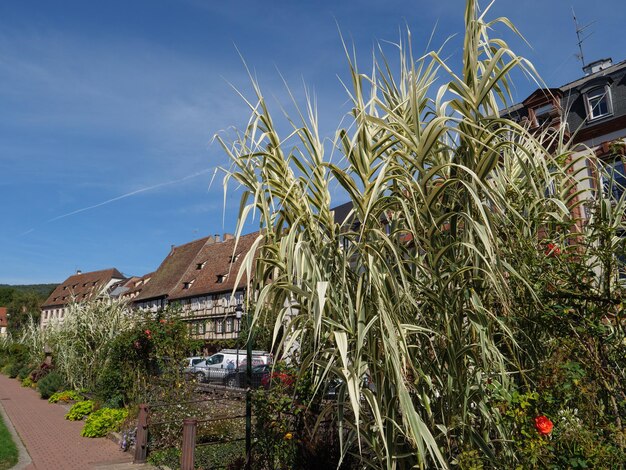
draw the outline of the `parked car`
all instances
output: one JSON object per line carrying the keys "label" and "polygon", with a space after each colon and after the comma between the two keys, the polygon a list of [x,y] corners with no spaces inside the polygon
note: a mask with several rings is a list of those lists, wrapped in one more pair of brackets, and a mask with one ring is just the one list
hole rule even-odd
{"label": "parked car", "polygon": [[[246,376],[247,372],[245,365],[236,370],[231,371],[224,377],[224,385],[231,387],[246,387]],[[251,383],[251,388],[258,388],[263,385],[264,378],[269,376],[271,372],[271,365],[267,364],[252,366]]]}
{"label": "parked car", "polygon": [[[245,370],[246,360],[247,355],[245,350],[225,349],[209,357],[204,361],[199,363],[195,366],[194,373],[199,377],[198,373],[202,373],[201,381],[214,382],[223,383],[228,374],[237,370]],[[252,351],[252,365],[257,366],[266,365],[271,363],[271,359],[270,354],[264,351],[255,351]]]}
{"label": "parked car", "polygon": [[183,372],[189,377],[193,377],[200,381],[204,380],[204,374],[200,369],[207,366],[205,364],[206,358],[198,356],[186,358],[183,362]]}

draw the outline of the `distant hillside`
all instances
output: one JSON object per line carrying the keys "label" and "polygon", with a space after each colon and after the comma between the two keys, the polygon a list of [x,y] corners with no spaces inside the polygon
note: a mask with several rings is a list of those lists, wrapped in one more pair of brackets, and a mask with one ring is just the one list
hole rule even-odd
{"label": "distant hillside", "polygon": [[0,291],[10,291],[26,293],[35,293],[39,297],[44,299],[48,297],[52,291],[56,288],[57,284],[42,284],[20,285],[16,285],[0,284]]}

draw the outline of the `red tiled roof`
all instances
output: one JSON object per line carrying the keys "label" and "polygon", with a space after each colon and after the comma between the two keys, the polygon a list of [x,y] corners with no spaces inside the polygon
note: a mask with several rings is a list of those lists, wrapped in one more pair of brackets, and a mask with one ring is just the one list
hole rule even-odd
{"label": "red tiled roof", "polygon": [[165,297],[175,288],[186,271],[205,244],[215,241],[213,237],[206,237],[173,248],[154,273],[150,280],[144,287],[141,292],[133,301],[139,301]]}
{"label": "red tiled roof", "polygon": [[7,308],[5,307],[0,307],[0,327],[7,327],[8,325]]}
{"label": "red tiled roof", "polygon": [[70,303],[73,299],[79,302],[91,298],[96,294],[113,279],[124,279],[124,276],[115,268],[72,275],[61,284],[57,286],[47,299],[41,306],[46,307],[66,305]]}
{"label": "red tiled roof", "polygon": [[124,298],[129,298],[131,299],[139,295],[140,292],[144,289],[146,285],[151,279],[155,272],[151,272],[140,277],[134,277],[130,279],[123,285],[129,289],[120,295]]}
{"label": "red tiled roof", "polygon": [[[235,239],[228,239],[222,242],[205,244],[173,289],[169,293],[169,299],[171,300],[215,293],[232,291],[240,268],[244,259],[259,235],[259,231],[239,237],[237,244]],[[237,287],[243,287],[247,281],[245,273]]]}

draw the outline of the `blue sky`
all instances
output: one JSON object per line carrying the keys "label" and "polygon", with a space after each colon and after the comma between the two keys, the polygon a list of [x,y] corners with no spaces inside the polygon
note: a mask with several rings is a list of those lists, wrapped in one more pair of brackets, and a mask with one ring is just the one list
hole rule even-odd
{"label": "blue sky", "polygon": [[[337,24],[348,41],[353,41],[364,66],[376,41],[396,41],[405,24],[412,30],[415,51],[423,51],[434,29],[433,48],[455,33],[459,35],[445,47],[452,64],[459,62],[464,4],[462,0],[315,1],[111,0],[104,2],[11,0],[0,3],[0,188],[3,204],[0,231],[0,283],[60,282],[77,269],[88,271],[115,267],[128,275],[140,275],[156,269],[173,244],[177,245],[210,234],[234,231],[238,202],[237,191],[230,191],[224,205],[220,174],[209,187],[214,167],[228,164],[224,153],[210,139],[219,131],[246,125],[248,111],[229,85],[250,90],[237,48],[256,74],[271,104],[285,101],[286,95],[279,73],[298,91],[303,81],[316,93],[322,132],[331,136],[349,107],[339,79],[347,73]],[[572,6],[582,24],[592,23],[584,47],[587,61],[611,56],[615,62],[626,59],[626,39],[622,33],[625,14],[623,1],[497,0],[490,16],[509,16],[533,48],[506,33],[505,37],[518,53],[530,59],[549,86],[558,86],[582,76],[571,14]],[[515,100],[522,100],[536,88],[523,78],[516,82]],[[131,192],[136,194],[100,205]]]}

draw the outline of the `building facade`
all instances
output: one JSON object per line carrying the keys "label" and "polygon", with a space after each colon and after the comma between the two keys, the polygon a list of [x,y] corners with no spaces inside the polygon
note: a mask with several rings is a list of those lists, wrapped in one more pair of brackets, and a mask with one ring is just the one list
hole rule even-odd
{"label": "building facade", "polygon": [[222,239],[218,236],[210,236],[173,248],[158,268],[143,285],[140,292],[131,301],[135,308],[148,312],[156,312],[170,305],[178,306],[181,310],[184,320],[188,322],[191,334],[196,338],[209,342],[237,338],[241,325],[236,313],[236,307],[245,303],[247,279],[244,275],[238,282],[237,277],[243,261],[258,237],[258,232],[239,237],[238,241],[228,234]]}
{"label": "building facade", "polygon": [[[592,150],[600,159],[604,168],[595,168],[589,160],[578,161],[579,166],[572,169],[593,176],[600,175],[605,189],[610,185],[615,197],[620,197],[626,187],[626,174],[624,158],[626,143],[626,60],[614,65],[610,58],[594,62],[583,68],[585,75],[574,81],[557,88],[538,89],[522,102],[505,110],[503,115],[536,130],[551,129],[562,134],[575,151],[573,158],[582,155]],[[597,188],[593,187],[594,177],[580,183],[581,197],[592,198]],[[586,214],[573,214],[586,219]]]}

